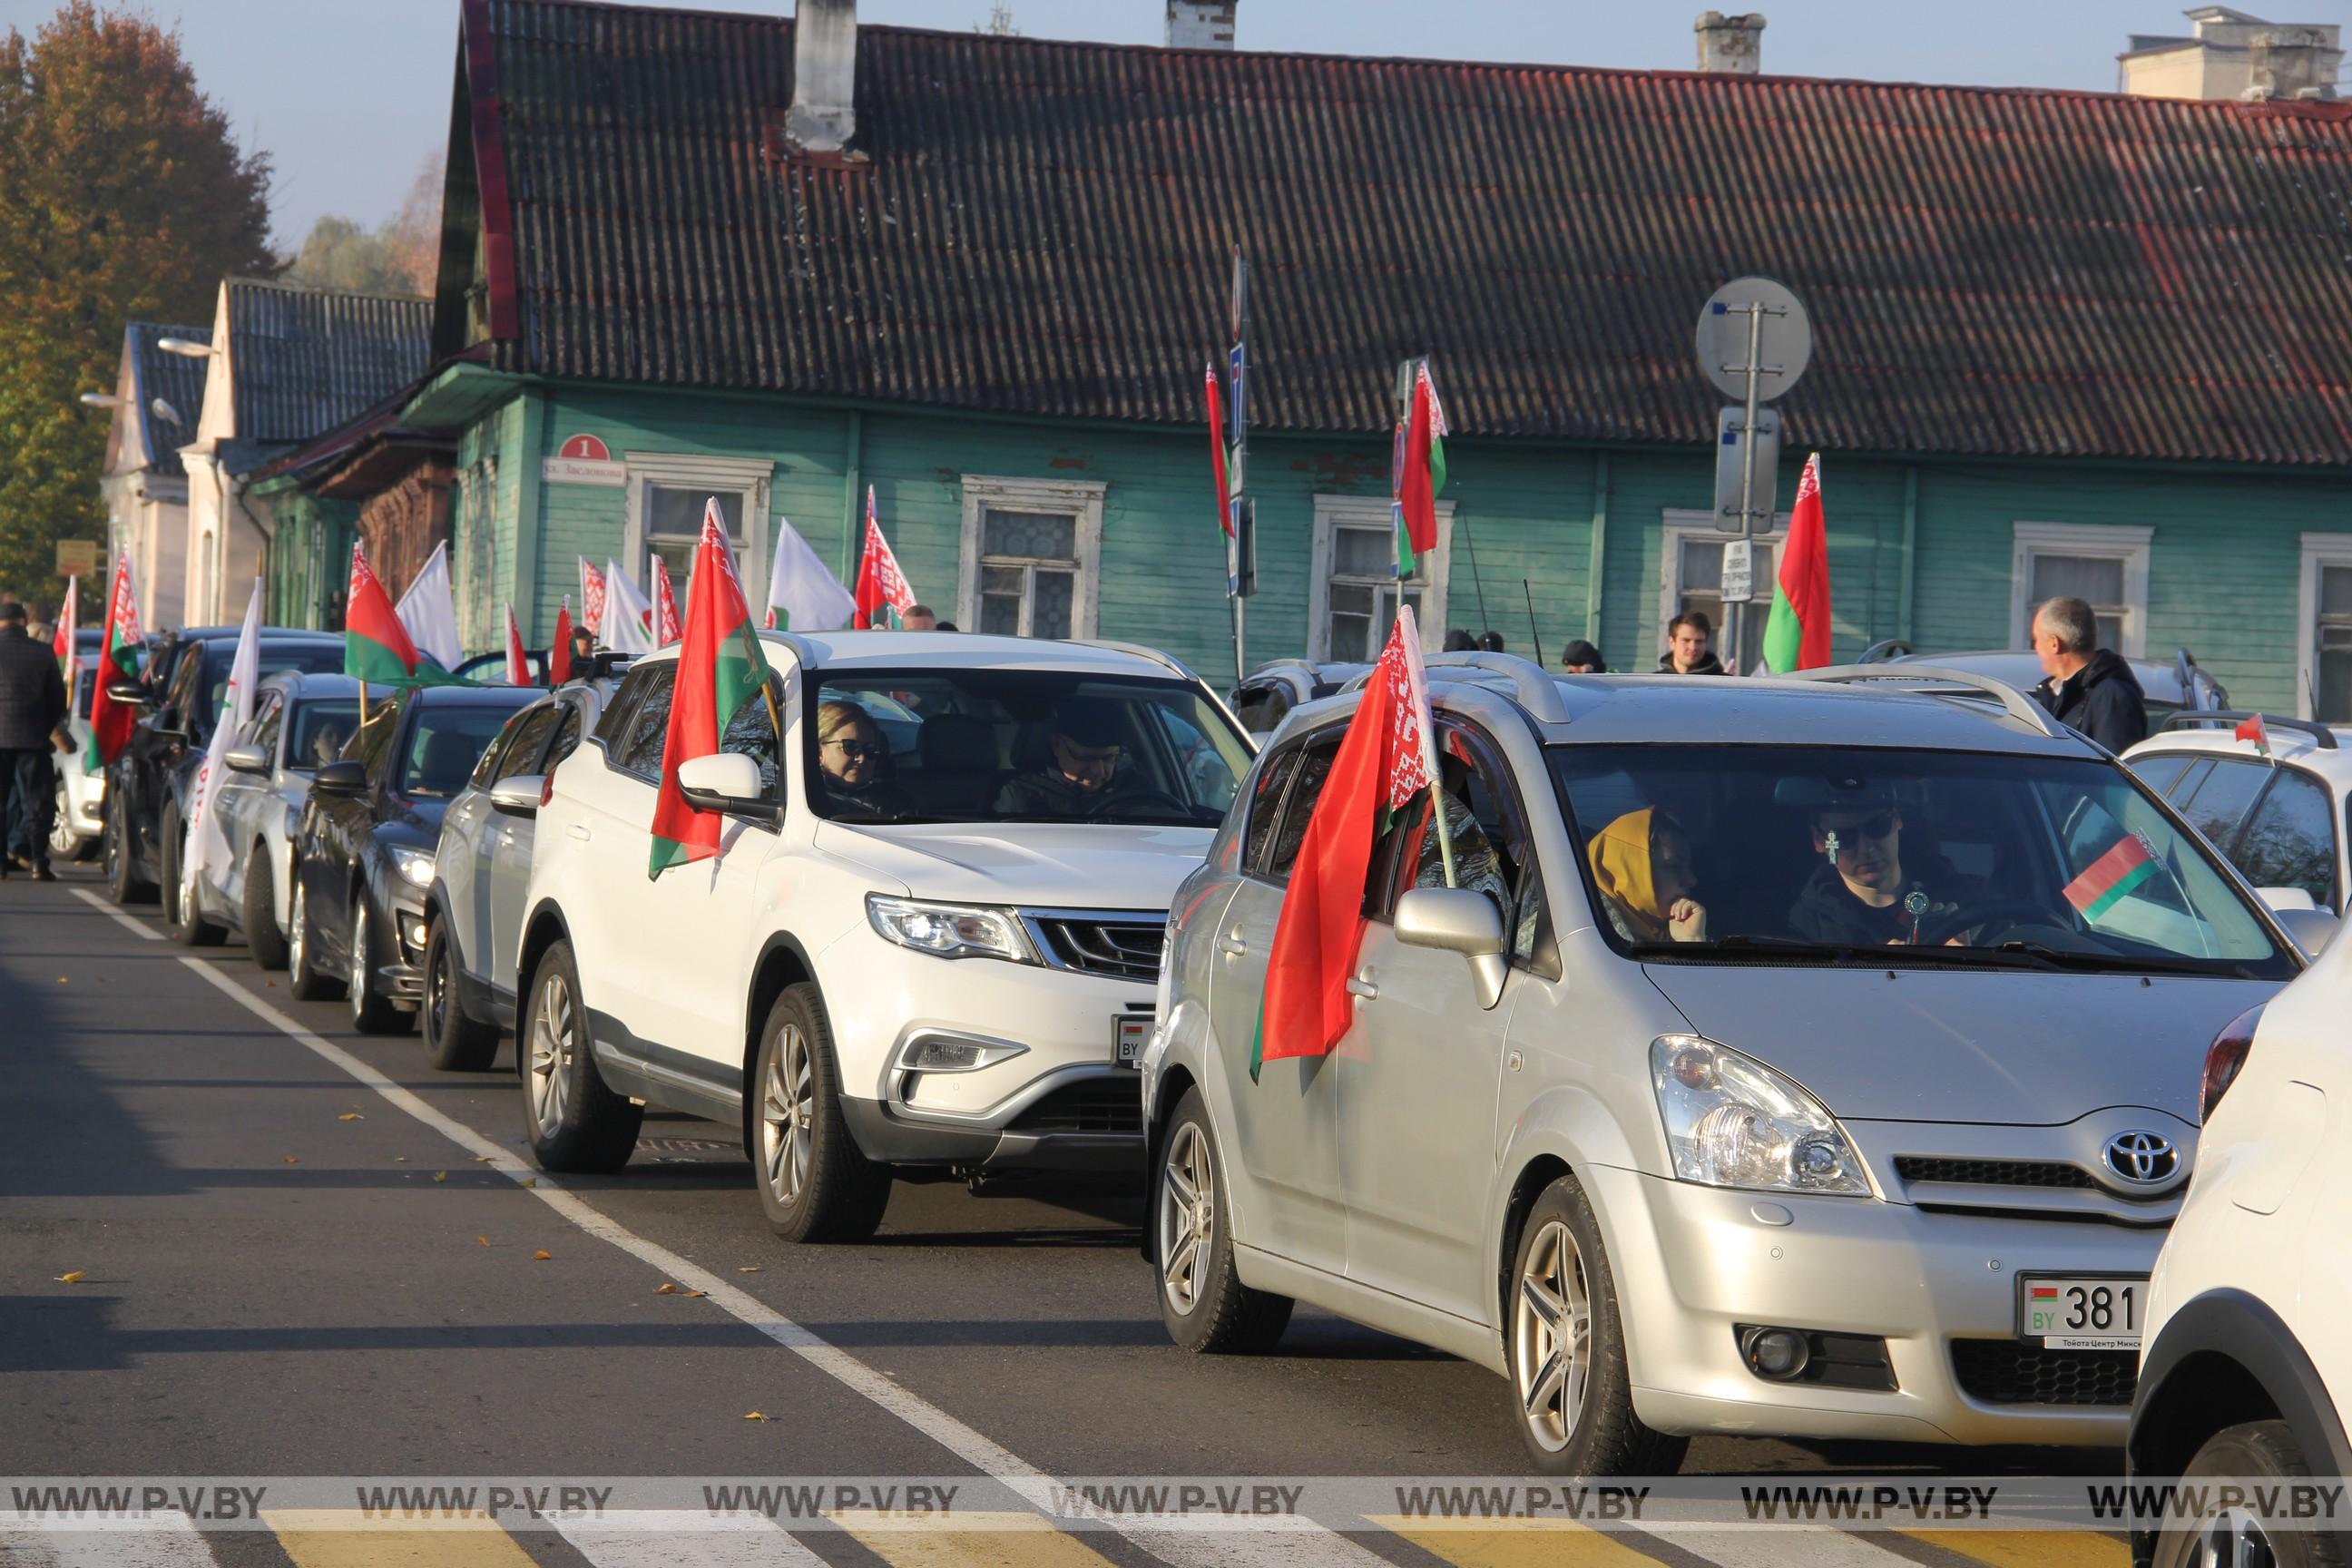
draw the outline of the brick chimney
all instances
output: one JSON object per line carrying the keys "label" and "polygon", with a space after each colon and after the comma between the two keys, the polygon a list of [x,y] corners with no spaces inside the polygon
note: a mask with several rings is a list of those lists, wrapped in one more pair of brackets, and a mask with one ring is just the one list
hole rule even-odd
{"label": "brick chimney", "polygon": [[1727,16],[1717,11],[1700,13],[1694,25],[1697,42],[1697,69],[1702,72],[1724,74],[1755,74],[1760,69],[1760,37],[1768,19],[1760,13]]}
{"label": "brick chimney", "polygon": [[2250,72],[2246,97],[2251,100],[2333,100],[2336,96],[2335,82],[2345,54],[2336,45],[2340,35],[2336,27],[2319,26],[2270,26],[2252,33],[2248,39]]}
{"label": "brick chimney", "polygon": [[798,0],[794,33],[794,91],[785,121],[785,134],[803,150],[823,153],[840,153],[856,133],[855,78],[857,36],[856,0]]}
{"label": "brick chimney", "polygon": [[1167,0],[1166,47],[1232,51],[1234,47],[1235,22],[1235,0]]}

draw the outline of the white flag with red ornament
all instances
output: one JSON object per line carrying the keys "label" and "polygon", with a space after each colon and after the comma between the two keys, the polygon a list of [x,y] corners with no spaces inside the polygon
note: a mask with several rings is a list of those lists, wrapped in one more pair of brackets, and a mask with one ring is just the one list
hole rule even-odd
{"label": "white flag with red ornament", "polygon": [[[215,798],[226,771],[225,752],[239,741],[253,717],[258,678],[258,644],[263,605],[263,583],[256,578],[204,759],[191,785],[187,838],[182,848],[189,881],[178,895],[184,897],[214,866],[226,866],[233,852],[220,821]],[[193,908],[183,910],[182,921],[193,924],[198,916]]]}
{"label": "white flag with red ornament", "polygon": [[616,651],[638,655],[649,654],[656,649],[653,603],[615,562],[609,559],[603,577],[605,595],[599,636],[604,646]]}
{"label": "white flag with red ornament", "polygon": [[654,559],[655,599],[657,614],[657,647],[666,647],[682,640],[683,627],[666,561],[657,555]]}
{"label": "white flag with red ornament", "polygon": [[900,567],[877,520],[874,489],[869,486],[866,500],[865,536],[854,595],[856,607],[851,626],[856,629],[871,629],[885,609],[901,615],[918,602],[910,583]]}
{"label": "white flag with red ornament", "polygon": [[532,685],[528,656],[512,606],[509,601],[506,606],[506,645],[509,683],[517,687]]}
{"label": "white flag with red ornament", "polygon": [[606,578],[584,556],[579,558],[579,565],[583,607],[583,624],[593,637],[600,633],[606,604]]}

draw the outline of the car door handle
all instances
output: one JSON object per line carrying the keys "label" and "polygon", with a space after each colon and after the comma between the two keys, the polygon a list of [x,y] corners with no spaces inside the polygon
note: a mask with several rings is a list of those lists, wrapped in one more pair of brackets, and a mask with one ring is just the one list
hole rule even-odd
{"label": "car door handle", "polygon": [[583,841],[588,841],[591,836],[588,826],[583,824],[574,823],[567,826],[567,832],[571,837]]}
{"label": "car door handle", "polygon": [[1245,956],[1249,949],[1239,927],[1234,929],[1220,939],[1220,950],[1228,956],[1237,957]]}
{"label": "car door handle", "polygon": [[1375,970],[1368,965],[1361,970],[1359,974],[1346,981],[1345,985],[1349,994],[1363,1000],[1376,999],[1380,990],[1375,981]]}

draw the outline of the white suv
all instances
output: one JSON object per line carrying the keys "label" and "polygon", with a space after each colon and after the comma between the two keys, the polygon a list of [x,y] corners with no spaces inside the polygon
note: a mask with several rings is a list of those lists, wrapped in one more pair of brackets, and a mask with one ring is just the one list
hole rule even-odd
{"label": "white suv", "polygon": [[690,801],[728,812],[719,856],[648,877],[651,820],[677,660],[674,651],[641,661],[608,705],[593,736],[556,770],[541,807],[516,973],[529,977],[517,1020],[528,1132],[538,1160],[551,1171],[613,1170],[628,1159],[646,1102],[741,1124],[764,1209],[777,1233],[793,1240],[856,1239],[878,1224],[895,1170],[971,1174],[1031,1168],[1139,1170],[1141,1110],[1135,1060],[1150,1030],[1153,984],[1172,890],[1199,863],[1253,754],[1245,736],[1210,691],[1181,665],[1139,649],[953,634],[861,633],[824,637],[765,635],[774,680],[728,720],[720,753],[680,771]]}
{"label": "white suv", "polygon": [[[2149,1283],[2145,1346],[2128,1447],[2133,1477],[2158,1483],[2221,1478],[2263,1483],[2352,1475],[2352,1454],[2339,1406],[2352,1389],[2352,1328],[2344,1308],[2352,1292],[2352,1192],[2333,1162],[2345,1146],[2352,1095],[2352,1057],[2342,1027],[2352,984],[2352,943],[2333,943],[2300,980],[2219,1034],[2207,1057],[2202,1087],[2203,1130],[2200,1167]],[[2345,1562],[2342,1529],[2326,1533],[2227,1507],[2219,1488],[2180,1487],[2180,1513],[2151,1544],[2158,1563],[2301,1563]]]}

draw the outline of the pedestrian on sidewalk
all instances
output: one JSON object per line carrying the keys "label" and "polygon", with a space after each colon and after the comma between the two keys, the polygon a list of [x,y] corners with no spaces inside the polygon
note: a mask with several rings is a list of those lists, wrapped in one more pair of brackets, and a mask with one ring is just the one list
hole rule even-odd
{"label": "pedestrian on sidewalk", "polygon": [[1709,646],[1714,632],[1710,619],[1702,610],[1685,610],[1670,622],[1668,646],[1658,663],[1656,673],[1688,676],[1720,676],[1727,673]]}
{"label": "pedestrian on sidewalk", "polygon": [[[0,804],[6,805],[5,819],[23,821],[26,842],[22,865],[38,880],[54,880],[48,863],[48,838],[55,802],[54,752],[71,749],[66,728],[69,706],[59,665],[51,647],[26,634],[27,613],[21,603],[0,601]],[[8,876],[9,862],[0,858],[0,880]]]}
{"label": "pedestrian on sidewalk", "polygon": [[2047,600],[2036,609],[2032,625],[2032,643],[2046,678],[2032,693],[2054,717],[2117,754],[2147,736],[2145,694],[2127,663],[2112,650],[2096,647],[2096,614],[2084,599],[2068,596]]}

